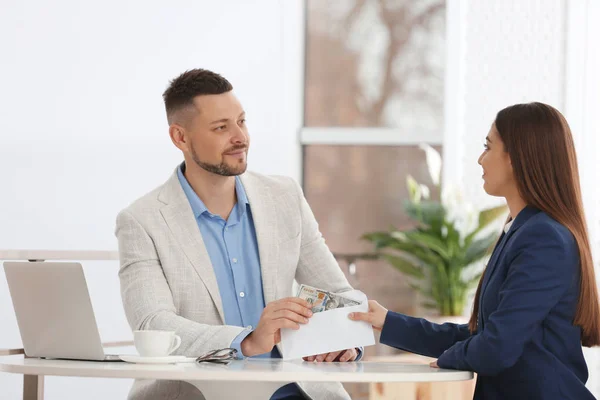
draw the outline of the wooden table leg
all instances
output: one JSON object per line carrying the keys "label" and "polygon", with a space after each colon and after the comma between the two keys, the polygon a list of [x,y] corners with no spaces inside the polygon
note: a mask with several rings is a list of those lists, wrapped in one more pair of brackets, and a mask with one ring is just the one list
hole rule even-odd
{"label": "wooden table leg", "polygon": [[23,386],[23,400],[44,400],[44,375],[24,375]]}
{"label": "wooden table leg", "polygon": [[474,386],[474,382],[472,381],[441,382],[400,382],[374,383],[370,384],[370,391],[369,400],[470,400],[473,398]]}
{"label": "wooden table leg", "polygon": [[[23,375],[23,400],[44,400],[44,375]],[[28,356],[24,354],[24,358],[29,358]]]}
{"label": "wooden table leg", "polygon": [[277,390],[291,382],[255,382],[215,381],[187,381],[191,384],[197,387],[202,393],[206,400],[234,400],[245,399],[268,400]]}

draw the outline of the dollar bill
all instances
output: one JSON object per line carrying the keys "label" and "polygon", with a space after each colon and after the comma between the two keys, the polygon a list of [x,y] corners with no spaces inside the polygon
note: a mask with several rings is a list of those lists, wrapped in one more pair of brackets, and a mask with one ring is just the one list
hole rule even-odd
{"label": "dollar bill", "polygon": [[333,309],[357,305],[361,303],[334,293],[312,287],[302,284],[299,289],[297,297],[304,299],[312,305],[312,312],[316,313]]}
{"label": "dollar bill", "polygon": [[297,297],[305,300],[311,304],[313,313],[321,312],[325,310],[330,298],[329,293],[309,286],[301,285],[299,289]]}

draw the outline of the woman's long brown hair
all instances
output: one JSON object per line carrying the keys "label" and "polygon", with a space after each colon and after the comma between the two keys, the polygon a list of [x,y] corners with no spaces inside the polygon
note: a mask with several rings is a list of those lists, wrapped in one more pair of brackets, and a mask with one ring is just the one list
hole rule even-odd
{"label": "woman's long brown hair", "polygon": [[[573,323],[582,329],[582,344],[588,347],[600,345],[600,313],[594,267],[583,208],[576,153],[571,132],[567,122],[561,113],[549,105],[537,103],[512,105],[500,111],[496,117],[495,126],[510,158],[520,195],[526,203],[544,212],[569,229],[577,242],[580,258],[580,290],[576,313]],[[483,274],[477,289],[469,325],[471,332],[476,332],[479,309],[479,300],[483,278]]]}

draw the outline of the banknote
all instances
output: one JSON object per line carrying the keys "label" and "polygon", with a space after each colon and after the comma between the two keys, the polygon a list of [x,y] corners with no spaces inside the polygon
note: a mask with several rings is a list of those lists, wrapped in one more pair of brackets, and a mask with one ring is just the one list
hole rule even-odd
{"label": "banknote", "polygon": [[359,302],[347,298],[340,295],[306,285],[302,284],[299,289],[297,297],[301,298],[309,302],[312,306],[312,312],[316,313],[337,308],[352,306],[360,304]]}

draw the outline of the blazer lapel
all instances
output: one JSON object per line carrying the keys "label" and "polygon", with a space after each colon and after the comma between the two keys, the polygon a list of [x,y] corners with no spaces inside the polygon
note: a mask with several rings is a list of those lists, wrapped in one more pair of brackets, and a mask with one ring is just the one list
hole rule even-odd
{"label": "blazer lapel", "polygon": [[240,178],[245,190],[250,205],[255,228],[259,253],[265,305],[277,299],[277,240],[278,238],[277,231],[276,205],[271,188],[249,174],[243,174]]}
{"label": "blazer lapel", "polygon": [[513,234],[510,229],[507,233],[503,233],[495,248],[489,261],[485,271],[485,275],[483,285],[485,287],[489,281],[495,269],[500,255],[507,241],[509,236]]}
{"label": "blazer lapel", "polygon": [[514,232],[527,222],[531,217],[539,212],[539,210],[533,207],[527,206],[518,214],[513,223],[507,232],[502,234],[501,238],[495,248],[489,261],[484,273],[484,278],[479,299],[479,313],[478,318],[479,322],[479,326],[483,327],[483,316],[482,309],[484,293],[491,278],[496,268],[504,247]]}
{"label": "blazer lapel", "polygon": [[190,205],[181,186],[177,175],[177,171],[174,173],[164,186],[159,196],[159,200],[165,203],[165,206],[161,208],[161,213],[170,230],[188,259],[205,285],[216,307],[223,322],[225,321],[223,308],[217,281],[209,255],[204,243],[195,218]]}
{"label": "blazer lapel", "polygon": [[480,295],[479,300],[479,304],[478,325],[483,328],[483,314],[482,310],[484,293],[487,286],[494,271],[499,257],[508,239],[508,237],[512,230],[508,230],[510,231],[502,234],[500,239],[494,250],[486,268],[484,272],[484,276]]}

